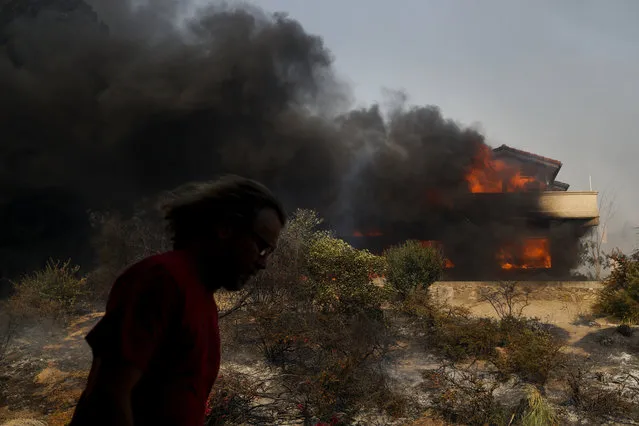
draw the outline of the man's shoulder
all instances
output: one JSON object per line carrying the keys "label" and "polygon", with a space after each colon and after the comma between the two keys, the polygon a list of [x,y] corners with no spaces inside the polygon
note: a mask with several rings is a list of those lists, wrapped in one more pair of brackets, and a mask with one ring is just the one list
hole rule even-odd
{"label": "man's shoulder", "polygon": [[149,256],[131,265],[121,274],[120,279],[126,281],[132,280],[137,281],[145,279],[161,279],[171,281],[180,286],[185,284],[194,279],[195,276],[191,260],[185,253],[177,251],[171,251]]}
{"label": "man's shoulder", "polygon": [[131,264],[122,272],[121,276],[125,277],[161,273],[170,274],[172,267],[175,263],[180,261],[180,256],[175,252],[166,252],[148,256]]}
{"label": "man's shoulder", "polygon": [[183,299],[186,292],[184,282],[175,274],[174,255],[169,252],[146,257],[132,264],[123,271],[116,279],[111,290],[107,304],[107,309],[111,306],[118,306],[125,301],[130,301],[139,299],[158,298],[172,299],[176,302]]}

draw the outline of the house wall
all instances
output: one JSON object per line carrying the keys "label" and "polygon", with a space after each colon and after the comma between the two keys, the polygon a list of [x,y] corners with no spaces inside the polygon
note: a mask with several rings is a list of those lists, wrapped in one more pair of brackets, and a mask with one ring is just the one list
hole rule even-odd
{"label": "house wall", "polygon": [[[582,315],[588,314],[597,299],[598,292],[602,287],[602,283],[595,281],[577,281],[573,282],[557,281],[531,281],[516,283],[516,290],[519,294],[528,292],[528,305],[523,311],[523,315],[530,317],[536,317],[547,323],[572,323]],[[481,293],[494,291],[499,288],[499,282],[481,281],[448,282],[442,281],[433,284],[429,290],[436,300],[447,303],[453,306],[460,306],[470,310],[473,315],[484,317],[497,317],[495,310],[488,302],[482,300]]]}

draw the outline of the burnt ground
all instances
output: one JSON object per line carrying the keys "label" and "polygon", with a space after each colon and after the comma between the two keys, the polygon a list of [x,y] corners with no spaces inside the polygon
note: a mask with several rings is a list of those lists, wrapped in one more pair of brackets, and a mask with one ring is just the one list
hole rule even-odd
{"label": "burnt ground", "polygon": [[59,328],[50,326],[29,328],[21,331],[0,363],[0,423],[17,418],[32,418],[46,421],[48,425],[63,425],[68,422],[86,379],[91,362],[90,351],[83,338],[86,333],[101,316],[101,312],[86,315],[75,320],[62,333]]}
{"label": "burnt ground", "polygon": [[[75,403],[83,387],[90,364],[90,350],[82,338],[101,316],[99,312],[80,317],[63,331],[50,327],[45,330],[38,328],[23,330],[15,340],[0,363],[0,425],[12,419],[23,418],[38,419],[50,426],[64,425],[69,421]],[[582,298],[568,297],[558,301],[536,300],[524,311],[526,316],[536,316],[550,322],[566,341],[566,351],[582,357],[584,361],[596,366],[599,378],[613,385],[624,375],[631,374],[639,378],[639,330],[630,337],[625,337],[616,331],[616,324],[605,319],[592,320],[586,316],[590,302]],[[414,336],[406,333],[386,364],[392,377],[426,409],[430,398],[421,389],[422,371],[438,369],[442,361],[427,351]],[[603,424],[601,420],[593,422],[581,417],[564,404],[565,400],[564,389],[555,388],[550,383],[548,398],[555,403],[567,424]],[[264,366],[256,367],[256,359],[251,357],[250,351],[245,351],[242,355],[233,357],[233,362],[227,362],[227,368],[241,369],[250,374],[264,374]],[[522,388],[515,383],[507,383],[495,393],[509,403],[515,403],[523,394]],[[494,316],[484,303],[452,297],[452,304],[463,304],[478,316]],[[442,425],[446,423],[426,415],[421,419],[386,423],[382,418],[375,424]],[[609,419],[608,424],[639,424],[628,419]]]}

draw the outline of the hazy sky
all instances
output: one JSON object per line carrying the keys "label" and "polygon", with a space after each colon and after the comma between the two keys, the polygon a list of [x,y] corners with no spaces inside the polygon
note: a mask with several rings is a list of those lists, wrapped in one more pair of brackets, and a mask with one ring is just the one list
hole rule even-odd
{"label": "hazy sky", "polygon": [[479,123],[490,144],[496,146],[503,143],[563,161],[564,165],[557,179],[571,184],[571,190],[588,190],[590,174],[594,189],[616,196],[617,210],[614,227],[617,234],[626,232],[627,241],[618,243],[627,247],[636,241],[634,232],[622,225],[639,225],[639,85],[639,0],[561,0],[399,0],[395,1],[365,0],[257,0],[252,2],[269,11],[283,11],[299,21],[308,32],[322,36],[328,48],[335,54],[337,70],[353,87],[358,103],[366,104],[382,100],[382,88],[406,90],[411,104],[438,104],[446,116],[467,124]]}

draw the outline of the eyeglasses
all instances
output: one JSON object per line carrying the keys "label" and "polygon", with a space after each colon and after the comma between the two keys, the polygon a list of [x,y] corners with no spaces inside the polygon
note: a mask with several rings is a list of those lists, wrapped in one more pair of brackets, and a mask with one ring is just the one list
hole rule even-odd
{"label": "eyeglasses", "polygon": [[252,232],[259,250],[259,255],[260,257],[264,257],[268,256],[274,252],[275,248],[268,243],[265,239],[254,230]]}

